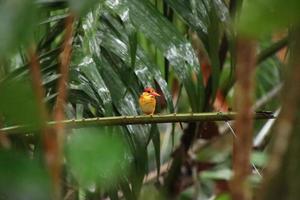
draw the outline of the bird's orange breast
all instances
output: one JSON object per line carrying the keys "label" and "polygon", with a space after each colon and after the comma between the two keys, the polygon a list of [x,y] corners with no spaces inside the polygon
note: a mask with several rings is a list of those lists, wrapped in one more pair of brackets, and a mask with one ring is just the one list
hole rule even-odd
{"label": "bird's orange breast", "polygon": [[142,113],[149,114],[154,114],[155,109],[156,105],[156,101],[155,97],[151,96],[149,96],[141,95],[139,99],[139,103],[142,111],[144,112]]}

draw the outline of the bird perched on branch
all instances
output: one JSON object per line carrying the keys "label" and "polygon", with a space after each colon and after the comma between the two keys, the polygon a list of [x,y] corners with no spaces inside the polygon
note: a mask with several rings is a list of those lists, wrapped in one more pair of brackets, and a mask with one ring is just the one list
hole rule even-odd
{"label": "bird perched on branch", "polygon": [[146,87],[144,90],[144,92],[140,95],[139,100],[139,102],[142,112],[148,115],[153,115],[155,111],[156,103],[156,97],[160,96],[154,89],[150,87]]}

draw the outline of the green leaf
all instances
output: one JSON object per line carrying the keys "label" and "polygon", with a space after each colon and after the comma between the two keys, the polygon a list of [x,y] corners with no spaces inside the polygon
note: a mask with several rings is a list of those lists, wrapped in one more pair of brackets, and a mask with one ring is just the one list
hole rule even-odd
{"label": "green leaf", "polygon": [[[93,107],[93,108],[97,110],[97,115],[103,116],[106,112],[103,106],[102,98],[100,98],[97,94],[96,90],[94,89],[94,85],[91,84],[90,79],[83,74],[79,72],[76,70],[72,70],[70,73],[70,81],[69,85],[70,89],[69,94],[69,101],[74,104],[78,103],[82,103],[84,106],[85,111],[90,110],[89,105]],[[106,98],[105,94],[104,93],[101,97]],[[100,89],[101,85],[99,85]],[[109,112],[108,109],[107,112]]]}
{"label": "green leaf", "polygon": [[[121,81],[119,75],[114,71],[110,68],[110,64],[108,63],[106,59],[103,58],[103,60],[102,65],[98,65],[99,69],[100,72],[110,92],[112,97],[112,101],[115,107],[120,114],[121,115],[125,116],[132,115],[138,115],[138,109],[139,107],[137,103],[137,99],[132,95]],[[138,141],[142,143],[145,148],[146,144],[146,143],[149,137],[149,135],[150,127],[146,125],[128,125],[126,126],[130,132],[134,133],[134,137],[136,137]],[[106,75],[109,74],[109,76]]]}
{"label": "green leaf", "polygon": [[226,193],[224,193],[222,194],[217,196],[215,200],[231,200],[232,199],[230,194]]}
{"label": "green leaf", "polygon": [[19,153],[13,152],[9,152],[1,151],[0,154],[0,199],[11,200],[20,200],[24,199],[39,200],[51,200],[51,188],[50,179],[46,170],[41,166],[39,162],[28,158],[24,155]]}
{"label": "green leaf", "polygon": [[[94,20],[98,18],[96,13],[90,13],[84,22],[86,29],[85,28],[86,41],[84,37],[83,43],[85,54],[91,54],[92,58],[85,57],[86,62],[81,62],[80,67],[77,71],[82,71],[86,70],[91,71],[89,78],[94,81],[95,77],[91,76],[97,74],[97,72],[87,68],[91,63],[95,62],[98,70],[111,95],[110,103],[112,102],[118,113],[122,115],[137,115],[139,111],[139,106],[137,101],[140,90],[139,82],[146,86],[153,82],[153,74],[155,80],[158,82],[169,104],[170,110],[173,111],[172,98],[168,91],[166,83],[162,78],[158,70],[153,69],[152,65],[140,49],[137,50],[137,58],[134,70],[131,66],[129,51],[129,43],[125,28],[110,16],[106,14],[106,15],[102,17],[103,21],[102,26],[97,29],[97,21]],[[134,137],[135,142],[142,142],[141,148],[145,148],[149,136],[150,126],[126,126],[132,134],[130,135]],[[99,44],[103,48],[100,54]],[[99,88],[99,84],[95,84],[95,88]],[[90,25],[94,23],[94,27]],[[126,43],[122,43],[123,39]],[[152,74],[148,69],[151,69]],[[112,33],[113,30],[116,33]]]}
{"label": "green leaf", "polygon": [[232,153],[232,146],[230,145],[228,145],[228,137],[218,137],[218,138],[207,145],[206,145],[198,151],[194,153],[196,153],[196,160],[201,162],[202,163],[210,163],[219,164],[225,162],[226,162]]}
{"label": "green leaf", "polygon": [[[102,115],[107,116],[112,116],[112,106],[111,104],[112,100],[108,89],[97,68],[95,63],[92,58],[89,58],[88,55],[83,56],[82,51],[80,55],[76,53],[82,50],[75,50],[75,55],[77,55],[78,62],[76,63],[76,67],[73,68],[70,79],[71,94],[75,93],[76,94],[81,93],[81,95],[85,96],[83,100],[86,104],[87,99],[93,107]],[[77,98],[73,99],[70,99],[71,102],[75,102]]]}
{"label": "green leaf", "polygon": [[139,196],[139,200],[162,200],[164,199],[163,196],[157,188],[153,185],[147,185],[143,186],[140,197]]}
{"label": "green leaf", "polygon": [[232,171],[228,169],[219,169],[221,170],[217,170],[205,171],[200,174],[200,178],[202,179],[206,179],[221,180],[227,180],[229,181],[231,179],[232,175]]}
{"label": "green leaf", "polygon": [[183,83],[187,91],[189,98],[190,103],[193,111],[200,111],[202,107],[203,94],[199,93],[204,91],[203,89],[202,80],[199,81],[200,85],[197,85],[197,79],[202,79],[202,76],[198,76],[200,69],[198,61],[196,58],[190,43],[186,40],[184,38],[169,21],[152,6],[150,2],[147,1],[131,0],[129,2],[130,10],[129,9],[130,18],[135,26],[138,27],[141,32],[143,32],[148,39],[165,54],[165,56],[169,61],[171,66],[173,67],[179,78]]}
{"label": "green leaf", "polygon": [[251,156],[251,162],[255,164],[258,167],[264,167],[266,164],[268,159],[268,155],[265,154],[267,153],[261,152],[260,152],[256,151],[258,152],[253,152]]}
{"label": "green leaf", "polygon": [[136,59],[137,43],[137,32],[135,30],[131,30],[133,31],[130,31],[129,37],[128,41],[129,40],[130,57],[131,58],[130,63],[131,61],[131,67],[134,68],[135,63]]}
{"label": "green leaf", "polygon": [[0,88],[0,112],[4,118],[4,122],[11,125],[14,124],[24,124],[33,126],[37,126],[41,125],[41,120],[40,120],[35,96],[30,84],[29,81],[22,80],[8,81],[1,83]]}
{"label": "green leaf", "polygon": [[[119,65],[122,65],[121,70],[123,70],[118,73],[123,74],[126,72],[127,76],[120,76],[124,80],[123,82],[130,88],[134,89],[137,96],[141,92],[140,87],[136,85],[139,81],[145,87],[150,86],[154,87],[154,80],[157,82],[162,91],[167,102],[168,107],[170,112],[174,112],[174,105],[173,107],[172,97],[168,89],[166,81],[162,77],[160,72],[155,65],[149,58],[139,45],[138,47],[137,45],[136,62],[133,70],[131,67],[131,63],[127,60],[131,55],[128,53],[130,44],[125,34],[126,30],[115,20],[108,16],[105,19],[109,21],[110,26],[103,24],[102,29],[102,33],[103,37],[101,38],[102,42],[101,44],[104,48],[112,53],[111,58],[119,57],[122,61],[119,60]],[[107,30],[115,30],[114,33]],[[117,62],[116,58],[113,63]],[[123,61],[127,65],[122,64]]]}
{"label": "green leaf", "polygon": [[259,99],[263,97],[265,95],[275,87],[281,83],[282,79],[281,64],[277,57],[273,56],[268,59],[260,64],[256,69],[256,74],[255,78],[257,83],[256,86],[256,98]]}
{"label": "green leaf", "polygon": [[212,73],[211,72],[212,80],[212,92],[211,97],[212,101],[214,101],[219,84],[220,74],[221,69],[219,57],[219,46],[221,37],[220,22],[218,15],[217,4],[213,0],[210,5],[211,6],[208,10],[209,21],[208,30],[208,53],[211,61]]}
{"label": "green leaf", "polygon": [[209,1],[205,0],[201,1],[170,0],[167,0],[168,3],[189,26],[192,29],[197,32],[203,43],[210,59],[210,63],[212,68],[211,97],[212,102],[214,101],[215,97],[219,84],[221,69],[219,57],[219,52],[221,36],[225,33],[229,42],[229,48],[232,55],[234,52],[234,35],[230,17],[229,11],[226,5],[223,1],[215,0]]}
{"label": "green leaf", "polygon": [[165,57],[169,60],[170,64],[174,69],[180,79],[184,84],[188,94],[191,105],[194,111],[201,110],[203,105],[203,85],[202,76],[198,76],[200,69],[198,61],[196,58],[190,43],[186,40],[168,20],[157,10],[153,6],[149,1],[131,0],[127,2],[123,1],[114,4],[110,1],[107,1],[107,5],[114,11],[117,12],[121,19],[127,19],[128,11],[129,13],[130,20],[136,28],[140,31],[157,47],[164,53]]}
{"label": "green leaf", "polygon": [[[121,56],[110,51],[115,50],[123,49],[123,44],[112,47],[110,46],[110,39],[104,33],[112,31],[113,28],[104,15],[99,16],[103,13],[100,8],[94,12],[90,12],[83,21],[84,32],[81,32],[78,36],[79,45],[75,49],[75,53],[80,56],[73,62],[75,72],[86,80],[83,84],[79,81],[76,84],[77,86],[89,88],[90,94],[97,99],[100,105],[104,104],[109,105],[113,108],[111,113],[102,112],[102,114],[109,116],[114,115],[137,115],[139,111],[139,107],[137,104],[137,99],[139,91],[139,83],[133,70],[130,63],[130,57],[127,45],[124,51],[120,51],[122,56],[125,51],[127,56],[126,58],[118,56]],[[137,196],[140,190],[145,173],[147,169],[147,160],[146,143],[149,137],[149,126],[145,125],[132,125],[130,126],[122,127],[122,131],[130,148],[134,160],[131,164],[133,170],[127,178],[127,182],[121,185],[123,192],[130,196]],[[125,185],[129,183],[132,190],[127,190]],[[87,90],[83,88],[77,88],[81,93]],[[75,76],[70,79],[73,84],[72,79],[77,80]],[[121,40],[116,38],[117,43]],[[104,40],[106,43],[108,46],[104,45]],[[128,39],[127,34],[124,38]]]}
{"label": "green leaf", "polygon": [[98,5],[96,5],[96,4],[103,1],[104,0],[68,0],[70,7],[74,12],[80,16],[84,15],[92,8]]}
{"label": "green leaf", "polygon": [[[239,31],[243,34],[250,36],[256,36],[260,37],[278,30],[283,29],[287,27],[292,24],[299,23],[300,15],[299,11],[300,9],[300,2],[297,0],[288,0],[284,1],[278,0],[267,0],[263,1],[257,0],[245,0],[244,3],[239,22],[237,26]],[[273,17],[277,15],[279,17]]]}
{"label": "green leaf", "polygon": [[159,131],[157,125],[152,125],[151,128],[151,133],[150,138],[153,144],[154,148],[156,164],[157,172],[157,178],[159,177],[160,171],[161,162],[160,161],[160,136]]}
{"label": "green leaf", "polygon": [[68,165],[74,176],[83,187],[87,188],[96,184],[107,189],[120,180],[121,175],[125,175],[129,164],[128,155],[128,150],[121,133],[118,128],[106,127],[102,127],[100,128],[90,128],[74,129],[73,132],[68,139],[66,146]]}
{"label": "green leaf", "polygon": [[193,1],[195,3],[192,3],[192,1],[181,0],[166,0],[169,6],[173,8],[174,10],[192,29],[196,31],[204,42],[208,41],[207,40],[207,36],[208,32],[207,27],[208,26],[207,11],[203,3],[203,1]]}
{"label": "green leaf", "polygon": [[59,21],[64,20],[69,16],[69,14],[65,14],[57,15],[59,14],[52,16],[51,16],[44,20],[39,23],[40,25],[51,24],[51,23]]}
{"label": "green leaf", "polygon": [[[222,1],[216,0],[210,1],[206,0],[198,1],[174,0],[166,0],[167,2],[177,13],[189,26],[191,28],[196,31],[202,40],[208,50],[208,41],[211,33],[209,33],[210,26],[216,26],[221,24],[224,29],[231,29],[231,22],[229,12],[227,7]],[[213,17],[217,17],[217,20],[211,18]],[[212,16],[212,11],[215,16]],[[228,30],[226,31],[232,31]]]}
{"label": "green leaf", "polygon": [[[37,46],[38,51],[42,51],[43,49],[47,49],[47,50],[52,47],[50,46],[53,45],[53,43],[55,43],[55,41],[61,41],[62,37],[60,37],[64,30],[65,26],[65,21],[62,19],[61,19],[52,26],[49,31],[48,34],[44,35],[44,36],[39,42]],[[55,46],[57,49],[58,44],[55,44]]]}
{"label": "green leaf", "polygon": [[125,197],[125,198],[129,200],[130,199],[135,200],[136,198],[132,192],[129,184],[127,181],[122,181],[120,185],[122,191]]}
{"label": "green leaf", "polygon": [[62,9],[66,8],[67,4],[67,0],[36,0],[36,3],[40,5],[38,6],[42,6],[47,8]]}
{"label": "green leaf", "polygon": [[2,0],[0,3],[0,59],[7,55],[14,52],[20,45],[24,44],[25,40],[26,42],[30,36],[33,36],[34,25],[35,25],[37,18],[37,10],[36,5],[33,0],[19,1],[21,0]]}

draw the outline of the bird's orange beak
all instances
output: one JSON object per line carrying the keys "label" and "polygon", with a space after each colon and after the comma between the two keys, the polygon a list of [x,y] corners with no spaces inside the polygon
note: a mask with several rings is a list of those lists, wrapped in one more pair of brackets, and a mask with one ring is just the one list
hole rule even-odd
{"label": "bird's orange beak", "polygon": [[156,96],[161,96],[159,94],[155,92],[151,92],[151,95]]}

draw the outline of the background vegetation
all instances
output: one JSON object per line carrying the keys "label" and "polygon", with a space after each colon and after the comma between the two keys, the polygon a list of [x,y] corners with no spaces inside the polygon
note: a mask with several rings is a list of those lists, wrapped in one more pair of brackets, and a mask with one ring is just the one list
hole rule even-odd
{"label": "background vegetation", "polygon": [[[214,199],[222,200],[277,199],[300,199],[300,163],[298,157],[300,146],[299,130],[300,70],[299,60],[300,42],[299,16],[300,4],[297,0],[264,0],[102,0],[0,0],[0,126],[0,200],[43,199],[85,200],[104,199]],[[159,120],[167,113],[203,113],[204,120],[194,122],[191,118],[183,123],[150,123],[151,117],[141,119],[143,123],[132,125],[133,117],[128,117],[122,125],[104,126],[97,123],[97,119],[115,116],[136,116],[142,114],[138,104],[138,96],[146,86],[152,86],[161,94],[156,111],[162,116],[154,116]],[[228,111],[234,111],[235,123],[224,120]],[[209,116],[225,116],[218,122],[213,121]],[[259,114],[265,120],[254,120],[255,112]],[[173,115],[172,120],[183,121],[179,116]],[[117,124],[124,119],[113,118]],[[273,112],[277,120],[270,119]],[[64,119],[72,120],[65,124]],[[92,124],[90,118],[95,118]]]}

